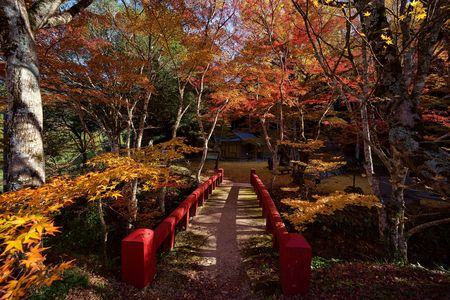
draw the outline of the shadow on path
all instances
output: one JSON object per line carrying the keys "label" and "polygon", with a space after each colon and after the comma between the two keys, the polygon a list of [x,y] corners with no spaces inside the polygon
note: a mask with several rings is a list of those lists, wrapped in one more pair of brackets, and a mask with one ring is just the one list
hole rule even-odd
{"label": "shadow on path", "polygon": [[244,269],[240,248],[243,241],[252,236],[264,234],[264,220],[260,218],[261,214],[257,201],[256,196],[250,186],[245,184],[234,184],[225,180],[222,185],[216,189],[200,212],[198,216],[194,218],[189,229],[193,233],[206,233],[208,237],[204,245],[195,251],[201,256],[200,278],[204,285],[201,292],[196,290],[196,297],[204,299],[256,299],[251,289],[250,283]]}

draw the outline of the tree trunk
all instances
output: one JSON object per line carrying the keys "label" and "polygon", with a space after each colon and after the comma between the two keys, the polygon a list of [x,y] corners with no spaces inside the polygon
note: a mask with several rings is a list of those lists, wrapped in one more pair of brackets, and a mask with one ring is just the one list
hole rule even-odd
{"label": "tree trunk", "polygon": [[[138,181],[137,179],[128,183],[130,191],[128,203],[128,211],[127,230],[129,231],[133,229],[135,221],[136,221],[138,205],[137,200],[137,191]],[[132,129],[131,131],[132,125],[132,118],[130,113],[128,120],[127,127],[127,140],[126,142],[127,156],[131,158],[131,149]]]}
{"label": "tree trunk", "polygon": [[5,135],[7,139],[7,162],[8,168],[6,176],[6,185],[8,191],[16,190],[26,187],[34,187],[42,185],[45,181],[45,162],[43,146],[43,117],[41,97],[39,83],[39,71],[34,39],[26,11],[24,0],[4,0],[0,8],[0,29],[2,48],[7,59],[6,80],[8,93],[9,119],[7,126],[8,130]]}
{"label": "tree trunk", "polygon": [[360,138],[358,134],[357,133],[356,138],[355,153],[355,157],[356,161],[358,161],[359,163],[360,157]]}
{"label": "tree trunk", "polygon": [[187,107],[183,109],[184,105],[184,90],[185,86],[179,88],[179,96],[178,94],[179,100],[177,112],[175,123],[172,129],[172,139],[176,138],[177,136],[177,132],[181,123],[183,116],[187,110],[188,107]]}
{"label": "tree trunk", "polygon": [[[5,144],[4,144],[3,149],[3,158],[2,156],[3,162],[3,167],[2,172],[3,170],[3,175],[5,178],[8,171],[7,149],[7,145]],[[8,113],[2,113],[3,117],[3,130],[4,134],[8,131],[7,127],[8,125],[8,120],[9,118]],[[7,191],[7,187],[6,182],[7,181],[3,180],[2,188],[2,192],[3,192]]]}
{"label": "tree trunk", "polygon": [[369,119],[367,109],[367,104],[365,100],[362,100],[360,109],[363,137],[363,141],[364,157],[365,161],[364,166],[368,181],[371,188],[373,194],[379,198],[382,206],[378,211],[378,220],[380,240],[384,240],[384,235],[387,227],[386,212],[384,200],[381,196],[379,185],[379,180],[375,177],[375,173],[373,164],[373,160],[372,149],[370,143],[371,139]]}
{"label": "tree trunk", "polygon": [[299,160],[303,163],[302,165],[298,164],[293,168],[292,174],[293,182],[301,187],[304,186],[305,182],[304,176],[310,157],[310,151],[304,150],[306,151],[303,151],[299,150]]}
{"label": "tree trunk", "polygon": [[138,149],[140,149],[142,145],[142,141],[144,133],[145,128],[145,124],[147,116],[148,108],[152,94],[150,92],[148,96],[144,101],[143,110],[140,117],[139,124],[138,132],[136,140],[135,147]]}
{"label": "tree trunk", "polygon": [[115,135],[116,134],[110,134],[107,136],[111,147],[111,152],[115,153],[119,153],[120,147],[120,143],[119,141],[120,137]]}
{"label": "tree trunk", "polygon": [[278,158],[277,154],[277,150],[278,146],[276,144],[275,146],[275,150],[270,154],[272,154],[271,158],[272,162],[271,179],[269,187],[269,190],[272,191],[276,180],[277,174]]}
{"label": "tree trunk", "polygon": [[88,160],[87,150],[85,151],[84,151],[81,153],[82,157],[82,165],[85,166]]}
{"label": "tree trunk", "polygon": [[78,118],[83,128],[84,135],[86,138],[86,134],[89,138],[89,142],[86,144],[92,144],[91,152],[92,150],[95,157],[97,154],[96,144],[94,136],[92,134],[89,129],[87,125],[84,117],[84,113],[79,103],[76,103],[75,106],[76,110],[78,113]]}
{"label": "tree trunk", "polygon": [[112,143],[111,151],[115,153],[119,153],[120,148],[119,143],[117,140],[113,140]]}
{"label": "tree trunk", "polygon": [[182,108],[180,107],[177,112],[177,116],[175,122],[175,123],[172,130],[172,139],[176,138],[177,136],[177,132],[181,122],[182,117],[181,112]]}
{"label": "tree trunk", "polygon": [[[130,183],[131,187],[130,199],[128,203],[128,212],[129,216],[128,220],[127,229],[129,231],[134,228],[137,217],[138,207],[137,191],[138,185],[138,180],[136,179]],[[135,148],[140,149],[142,145],[142,140],[145,127],[145,123],[147,115],[148,106],[151,98],[151,92],[148,97],[144,101],[143,110],[141,115],[139,121],[138,133],[135,142]]]}
{"label": "tree trunk", "polygon": [[102,200],[98,200],[97,205],[100,223],[101,236],[102,252],[102,259],[104,264],[106,264],[108,258],[107,251],[107,247],[108,235],[107,226],[104,218],[104,214],[103,205],[101,201]]}
{"label": "tree trunk", "polygon": [[404,227],[405,200],[404,199],[404,186],[408,170],[407,168],[403,167],[399,157],[393,157],[393,167],[390,171],[390,178],[392,189],[391,197],[385,202],[386,218],[386,229],[384,233],[386,245],[388,252],[392,258],[400,259],[407,262],[407,241],[405,236]]}
{"label": "tree trunk", "polygon": [[305,129],[304,114],[303,109],[300,109],[301,117],[301,135],[302,141],[306,141],[305,133]]}
{"label": "tree trunk", "polygon": [[131,157],[131,150],[132,132],[132,119],[130,116],[127,121],[127,131],[126,142],[127,156]]}
{"label": "tree trunk", "polygon": [[137,217],[138,206],[137,191],[138,183],[138,179],[134,180],[130,183],[131,186],[130,199],[128,203],[128,212],[129,216],[128,220],[127,229],[130,230],[134,228]]}
{"label": "tree trunk", "polygon": [[[158,202],[160,210],[163,213],[165,213],[165,202],[167,191],[167,186],[163,186],[160,191],[160,193],[158,197]],[[167,180],[165,182],[167,185]]]}
{"label": "tree trunk", "polygon": [[284,139],[284,116],[283,105],[283,101],[281,100],[279,104],[279,135],[280,141],[283,141]]}
{"label": "tree trunk", "polygon": [[395,103],[397,113],[390,118],[389,143],[402,161],[404,166],[406,166],[427,185],[431,187],[437,192],[448,197],[450,194],[450,154],[444,149],[431,144],[422,143],[419,133],[420,127],[420,118],[418,104],[403,93]]}
{"label": "tree trunk", "polygon": [[[426,77],[429,71],[434,49],[441,29],[448,18],[444,8],[446,1],[435,1],[436,6],[425,26],[417,35],[417,67],[414,75],[410,73],[408,58],[402,64],[400,52],[396,43],[387,44],[383,41],[381,33],[387,36],[391,36],[387,10],[384,1],[379,0],[375,1],[364,0],[356,2],[360,10],[369,12],[367,17],[362,15],[361,23],[363,27],[363,32],[366,36],[374,55],[378,62],[375,66],[378,78],[376,87],[372,96],[389,99],[389,114],[387,119],[389,123],[389,141],[391,146],[397,153],[401,153],[398,158],[420,178],[437,192],[446,196],[450,196],[450,156],[447,151],[436,147],[424,148],[420,136],[420,114],[419,105]],[[407,86],[408,80],[404,80],[405,76],[414,78],[414,82],[412,87]],[[401,31],[405,32],[405,27],[403,22]],[[408,50],[403,54],[408,55]]]}
{"label": "tree trunk", "polygon": [[209,139],[205,139],[203,145],[203,150],[201,159],[199,167],[197,172],[196,177],[197,182],[200,182],[200,179],[201,173],[205,164],[207,156],[208,150]]}
{"label": "tree trunk", "polygon": [[272,176],[270,185],[270,189],[272,189],[274,183],[276,178],[276,171],[278,164],[277,150],[277,145],[273,146],[272,145],[270,141],[270,139],[266,126],[266,118],[264,115],[260,120],[263,131],[264,139],[267,146],[271,154],[271,163],[270,161],[269,170],[271,165],[272,169],[271,170]]}

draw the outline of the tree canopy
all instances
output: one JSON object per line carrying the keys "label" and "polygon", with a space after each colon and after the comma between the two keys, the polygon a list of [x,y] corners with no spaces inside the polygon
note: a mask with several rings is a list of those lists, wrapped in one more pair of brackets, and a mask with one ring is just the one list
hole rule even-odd
{"label": "tree canopy", "polygon": [[[271,161],[271,187],[280,169],[292,171],[293,182],[301,188],[297,195],[283,200],[292,209],[285,216],[300,232],[320,214],[331,215],[349,205],[371,206],[377,209],[379,233],[386,246],[386,256],[408,260],[408,237],[423,229],[449,222],[448,217],[409,226],[405,216],[405,188],[413,181],[423,191],[433,192],[444,202],[450,195],[449,116],[449,2],[445,0],[290,0],[141,0],[4,0],[0,5],[0,96],[3,120],[3,163],[4,193],[0,195],[2,274],[0,278],[3,299],[24,297],[28,291],[58,279],[71,262],[49,264],[45,261],[45,239],[60,232],[54,221],[56,216],[75,203],[95,204],[101,225],[104,260],[108,257],[107,242],[111,223],[127,232],[142,224],[144,215],[151,224],[163,215],[172,188],[180,190],[201,181],[210,150],[224,153],[227,132],[245,130],[256,137],[235,151]],[[355,168],[364,172],[371,190],[370,196],[339,192],[329,195],[313,194],[306,177],[324,174],[346,163],[335,160],[326,162],[316,157],[319,152],[341,150],[349,145],[354,148]],[[194,179],[190,177],[191,165],[182,163],[194,157],[198,158]],[[383,180],[389,181],[389,195],[383,192]]]}

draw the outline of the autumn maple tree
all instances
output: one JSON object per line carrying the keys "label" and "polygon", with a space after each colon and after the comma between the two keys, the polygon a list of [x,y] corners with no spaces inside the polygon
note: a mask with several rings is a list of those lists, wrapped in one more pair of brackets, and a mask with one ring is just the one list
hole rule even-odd
{"label": "autumn maple tree", "polygon": [[[288,152],[294,152],[299,161],[299,150],[302,146],[306,151],[301,155],[302,162],[307,164],[308,158],[306,146],[311,144],[311,150],[315,149],[313,145],[320,135],[321,124],[334,102],[331,89],[324,88],[322,74],[319,66],[314,58],[314,53],[304,29],[298,25],[299,18],[295,13],[290,1],[247,1],[240,3],[242,39],[244,45],[235,59],[236,68],[240,76],[240,93],[246,100],[242,101],[238,111],[244,114],[250,114],[258,120],[265,143],[271,154],[271,160],[274,164],[274,176],[277,171],[277,164],[284,165],[288,164],[286,156]],[[336,28],[336,23],[331,21],[325,23],[322,31],[324,35],[331,35]],[[317,119],[317,129],[309,128],[306,135],[305,120],[308,116],[310,120]],[[296,150],[289,146],[295,143],[299,145]],[[275,123],[277,128],[276,132],[271,128]],[[278,158],[280,152],[286,154]]]}
{"label": "autumn maple tree", "polygon": [[[371,151],[375,153],[389,171],[392,188],[392,195],[386,199],[380,212],[380,227],[391,254],[407,259],[407,246],[404,211],[405,207],[404,192],[405,180],[410,170],[437,191],[448,196],[448,154],[442,149],[426,146],[420,136],[420,128],[421,119],[419,107],[426,79],[430,71],[430,65],[437,48],[442,47],[439,33],[445,24],[449,5],[444,1],[433,1],[425,3],[418,1],[401,1],[394,3],[382,1],[352,1],[348,2],[330,1],[291,1],[301,16],[316,57],[332,86],[350,108],[349,102],[354,98],[360,99],[359,112],[354,112],[361,118],[361,133],[365,146],[366,170],[375,194],[379,193],[373,174]],[[311,20],[315,17],[329,18],[336,13],[346,20],[344,42],[337,47],[334,42],[326,39],[321,33],[321,29],[312,25]],[[384,148],[378,141],[376,134],[370,127],[376,122],[370,119],[367,102],[372,105],[388,127],[389,149]],[[339,60],[329,61],[326,49],[333,49],[341,52]],[[348,65],[348,73],[339,74],[336,69],[340,64]]]}
{"label": "autumn maple tree", "polygon": [[[220,151],[222,145],[216,128],[235,130],[245,123],[246,130],[255,134],[256,156],[269,159],[272,193],[279,172],[291,172],[289,189],[296,193],[279,201],[287,211],[283,216],[300,233],[323,216],[331,216],[351,205],[373,208],[377,211],[380,237],[386,246],[386,257],[408,260],[408,238],[425,229],[450,222],[447,214],[423,223],[407,220],[405,190],[409,181],[414,181],[420,190],[438,193],[441,200],[448,200],[450,171],[448,147],[449,110],[448,105],[448,15],[450,7],[447,0],[249,0],[245,1],[229,0],[119,0],[3,0],[0,4],[0,96],[4,125],[3,137],[5,191],[0,196],[0,298],[21,299],[57,280],[75,263],[47,257],[54,236],[67,229],[58,226],[58,217],[65,218],[64,213],[79,206],[94,211],[99,260],[104,267],[115,262],[113,244],[138,227],[150,228],[159,222],[188,190],[194,189],[208,171],[207,160],[209,150]],[[367,195],[339,191],[325,195],[316,189],[321,179],[340,167],[343,172],[364,172],[372,192]],[[352,159],[343,160],[344,146],[352,149]]]}

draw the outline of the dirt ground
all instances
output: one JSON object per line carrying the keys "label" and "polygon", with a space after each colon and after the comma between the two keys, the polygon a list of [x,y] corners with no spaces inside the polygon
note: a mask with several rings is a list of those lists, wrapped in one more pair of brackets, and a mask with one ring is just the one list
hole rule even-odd
{"label": "dirt ground", "polygon": [[[249,182],[250,174],[250,170],[254,169],[263,182],[268,186],[271,182],[272,174],[267,167],[267,162],[263,161],[225,161],[219,163],[219,167],[224,169],[226,177],[235,182]],[[323,193],[331,193],[338,190],[343,191],[345,187],[353,185],[353,176],[349,175],[338,175],[323,179],[316,186],[317,191]],[[355,177],[355,184],[362,189],[365,194],[370,194],[371,190],[366,178],[360,174]],[[288,186],[292,181],[290,174],[277,174],[274,185],[279,187]],[[205,174],[209,174],[213,172],[214,168],[214,163],[208,162],[205,170]]]}
{"label": "dirt ground", "polygon": [[[219,166],[225,169],[225,176],[239,184],[227,181],[219,187],[193,220],[188,230],[177,232],[175,250],[159,255],[157,266],[158,270],[156,278],[150,286],[143,290],[135,289],[122,283],[116,278],[99,276],[90,270],[88,288],[71,290],[66,299],[209,299],[287,299],[282,295],[279,282],[278,257],[272,248],[271,236],[264,234],[264,221],[254,193],[248,184],[251,169],[255,169],[260,177],[268,184],[272,175],[266,167],[267,162],[221,162]],[[405,266],[372,261],[343,260],[317,257],[313,257],[312,284],[310,293],[304,297],[294,299],[450,299],[450,277],[447,271],[428,270],[419,266]],[[317,188],[324,193],[342,189],[352,184],[352,176],[341,175],[323,179]],[[291,181],[290,175],[278,175],[275,184],[280,187],[289,185]],[[356,184],[368,193],[368,186],[364,177],[357,175]],[[205,175],[212,173],[214,165],[208,163]]]}
{"label": "dirt ground", "polygon": [[265,221],[261,217],[261,212],[255,194],[249,184],[239,184],[226,180],[218,187],[193,219],[187,231],[179,232],[176,237],[175,249],[168,253],[163,253],[157,264],[157,275],[153,283],[144,290],[138,290],[124,284],[115,279],[109,278],[104,278],[90,274],[91,289],[73,290],[65,299],[193,299],[261,299],[255,293],[246,271],[244,262],[243,249],[250,239],[262,239],[265,235]]}

